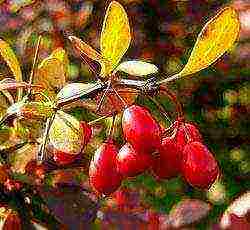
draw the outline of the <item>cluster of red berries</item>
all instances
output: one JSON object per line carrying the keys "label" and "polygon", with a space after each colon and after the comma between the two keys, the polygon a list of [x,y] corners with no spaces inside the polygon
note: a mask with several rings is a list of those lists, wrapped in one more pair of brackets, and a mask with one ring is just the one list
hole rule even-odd
{"label": "cluster of red berries", "polygon": [[212,154],[202,142],[201,134],[195,126],[186,122],[182,119],[177,119],[170,128],[163,130],[148,110],[144,107],[136,105],[132,105],[124,110],[123,114],[122,123],[123,134],[126,142],[119,150],[114,140],[110,138],[103,143],[96,151],[90,163],[89,174],[90,183],[97,192],[106,195],[108,195],[115,191],[120,186],[123,179],[136,176],[150,169],[157,179],[169,179],[177,176],[181,174],[190,185],[203,189],[209,188],[214,182],[219,174],[219,168],[217,163]]}

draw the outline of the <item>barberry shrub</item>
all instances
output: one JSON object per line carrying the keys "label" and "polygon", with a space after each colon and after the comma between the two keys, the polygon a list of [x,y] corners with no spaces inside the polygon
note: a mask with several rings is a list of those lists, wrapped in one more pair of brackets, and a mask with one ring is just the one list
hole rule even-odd
{"label": "barberry shrub", "polygon": [[[187,189],[191,188],[200,193],[205,193],[216,184],[223,174],[212,148],[207,145],[198,126],[187,120],[182,104],[176,94],[169,89],[168,84],[184,77],[189,77],[211,65],[233,46],[238,37],[240,26],[236,10],[230,6],[223,9],[207,22],[198,36],[188,61],[181,71],[167,78],[156,65],[142,60],[121,61],[129,47],[132,39],[129,20],[125,9],[120,3],[113,1],[108,5],[105,15],[100,38],[100,51],[96,50],[76,36],[67,34],[67,40],[77,55],[93,69],[93,63],[98,63],[100,71],[92,71],[97,80],[83,83],[70,81],[68,72],[69,60],[67,53],[63,47],[55,49],[49,56],[38,63],[43,35],[38,37],[31,73],[26,83],[17,59],[9,44],[0,39],[0,56],[14,77],[4,77],[0,82],[1,100],[1,129],[6,131],[0,141],[1,164],[0,168],[1,216],[4,222],[3,229],[23,229],[25,225],[29,229],[42,227],[47,228],[85,229],[101,222],[103,227],[109,229],[120,222],[126,223],[127,229],[162,229],[179,228],[197,223],[209,213],[212,205],[197,199],[184,199],[174,206],[168,215],[157,211],[140,200],[141,194],[129,186],[136,177],[147,174],[156,183],[163,184],[174,178],[181,178]],[[240,222],[242,226],[250,227],[244,214],[231,211],[222,217],[221,226],[229,226],[227,218]],[[80,119],[74,112],[74,107],[83,108],[90,114],[91,119]],[[175,110],[170,112],[159,102],[157,96],[161,96],[173,103]],[[155,103],[156,112],[139,102],[138,97]],[[145,186],[142,179],[141,187]]]}

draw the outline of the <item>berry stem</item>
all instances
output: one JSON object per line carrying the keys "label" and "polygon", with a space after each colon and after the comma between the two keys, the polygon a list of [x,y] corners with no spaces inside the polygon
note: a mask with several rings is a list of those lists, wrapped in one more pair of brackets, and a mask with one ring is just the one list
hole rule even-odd
{"label": "berry stem", "polygon": [[171,117],[168,111],[167,112],[164,108],[157,100],[150,96],[147,96],[157,107],[161,114],[171,123],[171,121],[170,117]]}
{"label": "berry stem", "polygon": [[114,131],[115,121],[116,117],[116,113],[114,113],[112,119],[112,123],[109,130],[108,135],[108,140],[112,140],[113,139]]}
{"label": "berry stem", "polygon": [[95,124],[95,123],[107,118],[108,117],[110,117],[110,115],[107,115],[100,117],[92,121],[88,122],[88,125],[91,125]]}
{"label": "berry stem", "polygon": [[182,105],[178,100],[175,94],[165,86],[161,85],[159,88],[161,94],[162,93],[170,98],[170,100],[174,102],[176,107],[176,112],[177,110],[178,116],[179,118],[183,118],[184,116],[183,107]]}
{"label": "berry stem", "polygon": [[53,115],[53,116],[47,119],[45,130],[43,135],[43,139],[42,144],[41,144],[38,152],[37,159],[39,162],[40,164],[43,161],[45,153],[47,143],[50,129],[53,122],[55,118],[56,114],[55,112]]}

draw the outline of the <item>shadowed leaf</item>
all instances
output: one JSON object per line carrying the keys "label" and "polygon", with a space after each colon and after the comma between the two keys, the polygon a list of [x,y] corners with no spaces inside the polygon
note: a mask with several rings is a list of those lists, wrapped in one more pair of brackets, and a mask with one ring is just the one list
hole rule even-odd
{"label": "shadowed leaf", "polygon": [[74,36],[69,36],[70,41],[71,41],[77,50],[81,53],[82,53],[90,58],[95,61],[102,63],[102,57],[100,53],[95,50],[90,46],[86,43],[81,40],[81,39]]}
{"label": "shadowed leaf", "polygon": [[171,226],[175,228],[178,228],[198,222],[201,219],[207,216],[211,208],[209,204],[204,202],[200,200],[191,199],[187,199],[180,202],[175,206],[174,206],[170,212],[169,216],[168,221]]}
{"label": "shadowed leaf", "polygon": [[36,144],[27,144],[22,147],[11,153],[10,152],[9,158],[10,164],[11,162],[12,171],[16,173],[25,173],[25,168],[28,163],[29,162],[36,159],[36,155],[38,150],[38,145]]}
{"label": "shadowed leaf", "polygon": [[41,195],[45,201],[48,207],[58,220],[67,226],[67,229],[71,230],[76,229],[91,229],[91,224],[96,218],[97,207],[96,203],[89,198],[79,187],[74,186],[68,187],[70,186],[66,186],[59,189],[61,190],[56,189],[44,191],[40,190]]}

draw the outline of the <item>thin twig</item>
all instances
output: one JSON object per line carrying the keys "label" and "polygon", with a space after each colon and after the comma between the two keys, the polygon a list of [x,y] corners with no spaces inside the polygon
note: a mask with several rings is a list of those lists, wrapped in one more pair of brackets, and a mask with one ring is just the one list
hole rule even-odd
{"label": "thin twig", "polygon": [[95,124],[95,123],[107,118],[108,117],[111,115],[106,115],[101,117],[100,117],[92,121],[88,122],[88,125],[92,125]]}
{"label": "thin twig", "polygon": [[166,78],[162,80],[156,82],[156,85],[160,85],[166,83],[167,83],[178,79],[182,76],[178,74],[180,73],[176,74],[172,76]]}
{"label": "thin twig", "polygon": [[108,85],[103,94],[100,101],[97,106],[96,113],[98,113],[106,96],[111,86],[111,80],[108,84]]}
{"label": "thin twig", "polygon": [[53,122],[55,118],[56,113],[54,113],[53,116],[47,119],[46,125],[43,137],[43,141],[41,145],[40,146],[38,153],[37,160],[41,162],[43,161],[45,153],[45,151],[48,139],[50,129]]}
{"label": "thin twig", "polygon": [[179,118],[180,117],[184,117],[183,107],[181,103],[178,100],[175,94],[165,86],[161,85],[159,88],[160,92],[161,92],[165,95],[169,97],[171,100],[171,101],[175,103],[176,109],[178,113]]}
{"label": "thin twig", "polygon": [[114,113],[112,119],[112,123],[109,130],[108,135],[108,139],[113,139],[114,130],[116,115],[116,113]]}
{"label": "thin twig", "polygon": [[[31,86],[32,83],[34,78],[34,73],[38,57],[38,54],[41,41],[42,37],[43,36],[39,35],[36,47],[35,55],[34,56],[33,63],[30,75],[29,81],[29,85]],[[31,88],[30,86],[28,90],[28,95],[32,94],[31,93]]]}
{"label": "thin twig", "polygon": [[160,112],[168,121],[168,122],[172,123],[171,122],[170,116],[171,117],[170,115],[159,102],[152,97],[150,96],[146,96],[156,105]]}

